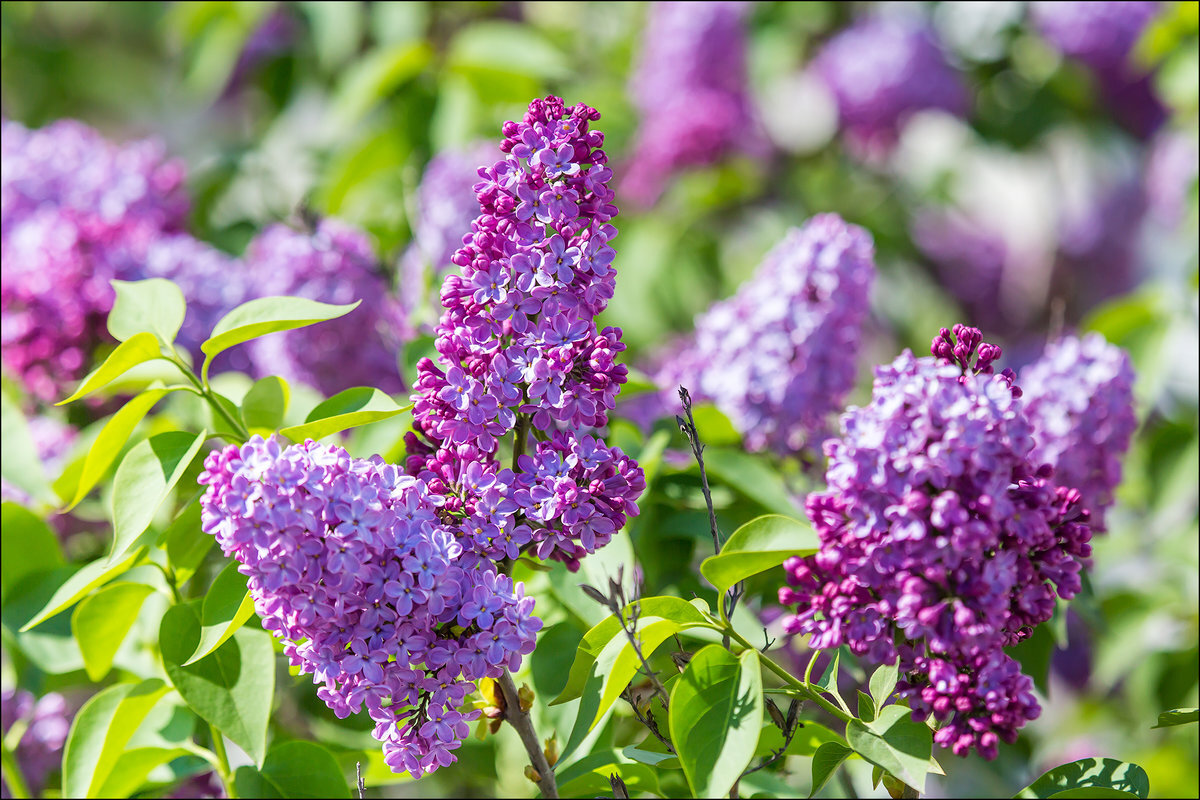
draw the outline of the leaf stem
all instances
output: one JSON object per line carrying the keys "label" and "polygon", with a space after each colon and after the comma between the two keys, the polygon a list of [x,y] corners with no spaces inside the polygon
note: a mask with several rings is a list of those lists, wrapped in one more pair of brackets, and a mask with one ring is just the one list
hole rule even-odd
{"label": "leaf stem", "polygon": [[[760,653],[759,658],[763,665],[789,684],[799,689],[819,706],[844,723],[848,722],[854,718],[851,714],[830,702],[816,689],[806,679],[802,680],[797,678],[769,657]],[[748,649],[756,649],[751,643],[735,631],[730,624],[727,629],[732,638]]]}
{"label": "leaf stem", "polygon": [[544,798],[559,798],[553,769],[548,762],[528,713],[521,709],[518,690],[507,667],[497,682],[505,701],[504,719],[516,730],[530,758],[531,764],[540,777],[536,782]]}
{"label": "leaf stem", "polygon": [[205,373],[203,379],[197,377],[177,353],[173,351],[168,359],[179,368],[184,375],[194,386],[197,391],[222,418],[231,426],[231,430],[244,442],[250,439],[250,435],[242,423],[229,414],[216,398],[208,385],[207,376],[207,360],[205,364]]}
{"label": "leaf stem", "polygon": [[218,763],[218,773],[224,786],[227,798],[236,799],[237,795],[222,734],[211,722],[209,726],[213,742],[213,751],[217,757]]}

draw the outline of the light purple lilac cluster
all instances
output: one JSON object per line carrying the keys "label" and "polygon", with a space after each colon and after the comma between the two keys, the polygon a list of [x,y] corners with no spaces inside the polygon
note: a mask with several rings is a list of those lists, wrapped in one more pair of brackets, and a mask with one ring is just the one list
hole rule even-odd
{"label": "light purple lilac cluster", "polygon": [[1134,372],[1127,353],[1093,332],[1083,337],[1065,336],[1049,344],[1041,358],[1020,371],[1020,384],[1025,393],[1026,414],[1032,424],[1035,447],[1032,454],[1033,462],[1053,465],[1058,483],[1078,488],[1091,515],[1093,531],[1105,530],[1105,511],[1113,504],[1113,493],[1121,478],[1121,459],[1127,451],[1137,425],[1133,393]]}
{"label": "light purple lilac cluster", "polygon": [[184,169],[181,163],[167,159],[160,143],[148,140],[118,146],[108,143],[94,130],[68,119],[35,131],[5,119],[0,136],[3,177],[0,183],[1,252],[4,268],[0,282],[0,315],[4,365],[36,399],[52,400],[85,372],[93,346],[107,337],[104,320],[114,297],[108,280],[130,278],[127,261],[113,256],[132,240],[144,240],[181,226],[189,204],[183,190]]}
{"label": "light purple lilac cluster", "polygon": [[[24,689],[4,688],[0,697],[0,728],[5,737],[18,720],[27,726],[14,749],[15,758],[32,796],[40,796],[51,773],[59,769],[63,750],[71,722],[65,699],[61,694],[50,692],[37,699]],[[7,798],[14,796],[6,782],[0,782],[0,796]]]}
{"label": "light purple lilac cluster", "polygon": [[405,315],[377,261],[369,237],[357,229],[333,219],[323,219],[310,234],[279,224],[269,226],[251,241],[244,256],[249,298],[281,295],[298,296],[327,303],[344,304],[362,300],[361,305],[346,316],[314,326],[256,339],[248,346],[256,376],[276,375],[312,386],[328,396],[358,385],[375,386],[392,394],[406,388],[399,372],[397,350],[410,336]]}
{"label": "light purple lilac cluster", "polygon": [[720,302],[697,318],[695,339],[674,355],[657,375],[657,382],[666,388],[673,408],[677,385],[687,385],[694,399],[714,402],[744,436],[747,447],[754,450],[769,448],[781,453],[794,453],[824,431],[828,415],[841,407],[841,401],[854,384],[862,326],[869,311],[869,293],[875,277],[874,250],[870,234],[832,214],[815,215],[800,229],[793,228],[767,255],[754,277],[732,298]]}
{"label": "light purple lilac cluster", "polygon": [[743,22],[748,6],[742,2],[657,2],[650,7],[641,52],[629,90],[642,118],[621,192],[641,207],[654,204],[671,175],[682,168],[709,165],[738,150],[753,151],[762,147],[756,136],[756,122],[746,78],[746,34]]}
{"label": "light purple lilac cluster", "polygon": [[787,559],[788,586],[779,589],[780,604],[797,606],[784,627],[790,633],[811,634],[814,648],[847,647],[870,661],[900,665],[899,697],[906,698],[917,720],[932,716],[941,723],[934,740],[962,756],[973,748],[986,758],[995,758],[999,741],[1014,742],[1020,727],[1040,713],[1030,679],[1002,649],[1021,640],[1053,615],[1057,596],[1068,600],[1080,591],[1082,562],[1090,555],[1090,531],[1080,492],[1051,482],[1052,468],[1034,461],[1034,427],[1025,414],[1012,370],[993,373],[1001,349],[983,342],[979,330],[959,325],[933,339],[933,358],[917,358],[908,350],[890,365],[878,367],[871,404],[849,409],[842,419],[843,437],[826,441],[828,490],[810,495],[805,506],[820,537],[820,551],[812,557]]}
{"label": "light purple lilac cluster", "polygon": [[837,34],[825,44],[813,62],[813,69],[836,99],[841,124],[848,137],[847,143],[866,156],[890,150],[905,119],[914,112],[925,109],[941,109],[961,116],[969,110],[969,95],[960,75],[948,62],[931,28],[918,18],[877,17],[864,20]]}
{"label": "light purple lilac cluster", "polygon": [[1149,76],[1141,73],[1131,61],[1130,54],[1145,27],[1161,8],[1161,3],[1152,1],[1088,2],[1084,0],[1071,0],[1063,2],[1035,2],[1030,5],[1032,20],[1039,31],[1061,52],[1086,64],[1095,75],[1105,99],[1120,122],[1139,136],[1150,136],[1165,119],[1165,110],[1154,95]]}
{"label": "light purple lilac cluster", "polygon": [[[498,573],[478,535],[468,536],[447,498],[432,491],[426,483],[379,459],[353,460],[342,448],[308,442],[286,448],[257,436],[241,447],[232,446],[209,455],[199,482],[209,487],[202,500],[204,530],[214,535],[225,554],[238,560],[265,628],[285,643],[285,653],[302,674],[312,674],[320,697],[341,719],[366,707],[390,767],[418,776],[449,764],[478,711],[460,711],[477,680],[518,668],[523,655],[531,652],[542,621],[532,616],[533,599],[524,597],[523,586]],[[507,512],[493,485],[498,477],[477,472],[458,489],[478,508],[472,520],[484,525]]]}

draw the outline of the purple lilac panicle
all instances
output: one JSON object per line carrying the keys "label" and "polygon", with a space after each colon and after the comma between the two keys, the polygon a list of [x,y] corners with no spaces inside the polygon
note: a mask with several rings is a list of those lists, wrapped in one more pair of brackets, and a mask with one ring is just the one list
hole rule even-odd
{"label": "purple lilac panicle", "polygon": [[849,137],[849,143],[866,153],[890,149],[904,120],[913,112],[925,109],[940,109],[959,115],[966,113],[969,103],[967,91],[957,71],[948,64],[932,30],[918,19],[875,18],[863,21],[836,35],[826,44],[813,62],[814,69],[836,99],[841,122]]}
{"label": "purple lilac panicle", "polygon": [[746,80],[746,36],[743,21],[748,5],[735,2],[657,2],[650,7],[641,53],[629,91],[642,117],[632,157],[621,191],[642,206],[653,205],[671,175],[682,168],[712,164],[735,150],[759,150],[755,117]]}
{"label": "purple lilac panicle", "polygon": [[[2,715],[0,726],[4,735],[20,720],[27,725],[15,749],[14,755],[28,788],[34,796],[40,796],[51,773],[60,767],[63,749],[71,723],[64,697],[54,691],[35,699],[31,693],[22,689],[4,688],[0,700]],[[6,782],[0,785],[0,797],[13,797]]]}
{"label": "purple lilac panicle", "polygon": [[1029,679],[1002,649],[1019,641],[1054,614],[1056,595],[1068,600],[1080,590],[1082,561],[1090,555],[1090,531],[1079,491],[1055,486],[1049,479],[1052,469],[1032,461],[1034,438],[1010,370],[993,373],[1001,349],[983,342],[979,329],[958,326],[942,330],[931,346],[935,358],[917,358],[907,351],[888,366],[878,367],[870,405],[850,408],[842,419],[843,437],[826,441],[828,490],[810,495],[805,506],[822,542],[815,557],[787,559],[788,586],[780,589],[780,603],[797,607],[784,626],[789,633],[811,634],[814,648],[842,646],[876,663],[900,664],[899,696],[907,699],[918,720],[932,715],[942,723],[934,740],[962,756],[973,748],[986,758],[996,757],[998,741],[1014,742],[1019,728],[1040,713]]}
{"label": "purple lilac panicle", "polygon": [[696,399],[714,402],[743,434],[749,449],[771,448],[781,453],[794,452],[823,431],[827,416],[837,409],[854,383],[861,330],[869,309],[868,297],[875,273],[873,244],[869,233],[832,214],[815,216],[800,229],[793,229],[769,252],[755,276],[732,298],[718,303],[696,320],[695,341],[675,355],[658,375],[658,382],[674,395],[676,385],[687,385]]}
{"label": "purple lilac panicle", "polygon": [[1129,357],[1122,349],[1110,344],[1097,332],[1082,337],[1066,336],[1048,345],[1041,358],[1021,371],[1020,383],[1025,393],[1026,413],[1032,424],[1036,445],[1032,455],[1035,462],[1052,464],[1058,483],[1075,487],[1082,493],[1084,504],[1092,514],[1092,528],[1099,531],[1105,530],[1105,511],[1113,504],[1113,493],[1121,478],[1121,459],[1127,451],[1136,426],[1133,391],[1134,374]]}

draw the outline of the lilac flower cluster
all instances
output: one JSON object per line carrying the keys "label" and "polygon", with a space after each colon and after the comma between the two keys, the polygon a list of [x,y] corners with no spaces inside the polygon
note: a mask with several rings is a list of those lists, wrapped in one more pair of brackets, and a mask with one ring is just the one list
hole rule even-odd
{"label": "lilac flower cluster", "polygon": [[[64,697],[54,691],[36,699],[30,692],[20,689],[4,688],[0,700],[0,728],[5,736],[18,721],[27,726],[14,750],[17,764],[32,795],[40,797],[50,774],[59,768],[65,743],[70,727],[70,717]],[[8,798],[13,796],[6,782],[0,785],[0,796]]]}
{"label": "lilac flower cluster", "polygon": [[694,398],[714,402],[743,434],[749,449],[771,448],[781,453],[794,452],[823,431],[827,416],[837,409],[854,383],[861,330],[869,309],[868,295],[875,275],[873,242],[868,232],[830,213],[813,217],[801,229],[793,229],[768,253],[755,276],[732,298],[718,303],[696,320],[695,340],[664,365],[656,380],[673,395],[678,384],[687,385]]}
{"label": "lilac flower cluster", "polygon": [[975,747],[985,758],[995,758],[999,740],[1014,741],[1022,724],[1040,714],[1030,680],[1002,649],[1021,640],[1053,615],[1057,596],[1068,599],[1080,591],[1082,560],[1090,555],[1090,531],[1079,491],[1051,483],[1052,468],[1033,462],[1034,427],[1025,415],[1012,371],[992,372],[1001,349],[983,342],[979,330],[957,325],[953,332],[943,329],[933,343],[934,358],[917,358],[907,351],[888,366],[878,367],[871,403],[843,415],[843,437],[826,441],[828,490],[808,496],[807,511],[820,536],[821,550],[813,557],[786,561],[789,586],[780,589],[780,603],[798,607],[784,625],[789,633],[811,634],[814,648],[832,648],[843,644],[870,661],[901,664],[900,696],[907,699],[918,720],[932,715],[942,723],[934,740],[962,756]]}
{"label": "lilac flower cluster", "polygon": [[826,43],[813,62],[813,68],[835,97],[841,122],[852,146],[868,155],[891,148],[905,119],[914,112],[925,109],[940,109],[959,115],[965,114],[969,107],[968,92],[958,72],[948,64],[932,30],[920,20],[888,17],[867,19],[839,33]]}
{"label": "lilac flower cluster", "polygon": [[129,277],[126,262],[111,256],[123,243],[180,227],[188,204],[182,190],[183,166],[165,158],[161,144],[148,140],[115,147],[87,126],[67,120],[33,131],[6,119],[0,135],[3,177],[0,181],[0,255],[5,266],[0,281],[3,363],[36,399],[51,400],[85,372],[93,345],[106,338],[105,317],[114,297],[108,280]]}
{"label": "lilac flower cluster", "polygon": [[641,206],[654,204],[669,177],[680,168],[709,165],[737,150],[758,150],[755,132],[756,123],[746,79],[746,35],[743,23],[747,4],[723,1],[715,2],[657,2],[650,7],[641,53],[629,89],[641,117],[632,160],[621,191]]}
{"label": "lilac flower cluster", "polygon": [[257,339],[248,346],[257,376],[279,375],[288,380],[305,383],[329,395],[353,386],[371,385],[393,394],[406,386],[399,375],[397,349],[410,335],[405,316],[378,264],[367,234],[333,219],[323,219],[310,235],[279,224],[268,227],[251,241],[244,258],[248,274],[249,298],[290,294],[336,305],[363,301],[351,314],[319,325]]}
{"label": "lilac flower cluster", "polygon": [[1020,383],[1025,393],[1026,413],[1033,427],[1032,434],[1036,443],[1032,456],[1034,462],[1052,464],[1058,483],[1075,487],[1081,492],[1084,504],[1091,513],[1093,530],[1105,530],[1104,512],[1113,504],[1113,493],[1121,478],[1121,460],[1128,448],[1137,424],[1134,408],[1133,388],[1134,374],[1129,357],[1122,349],[1110,344],[1097,332],[1081,337],[1067,336],[1049,344],[1041,358],[1020,371]]}
{"label": "lilac flower cluster", "polygon": [[1087,2],[1083,0],[1071,0],[1064,2],[1033,2],[1030,7],[1033,22],[1042,34],[1061,52],[1086,64],[1095,75],[1106,100],[1119,120],[1139,136],[1149,136],[1165,119],[1165,111],[1153,93],[1149,77],[1140,73],[1130,59],[1130,53],[1145,27],[1161,8],[1161,4],[1153,1]]}
{"label": "lilac flower cluster", "polygon": [[[523,586],[497,573],[481,535],[466,535],[468,525],[486,526],[508,511],[494,484],[507,478],[477,470],[464,476],[454,503],[383,459],[355,460],[340,448],[308,442],[286,448],[257,436],[241,447],[232,446],[209,455],[199,482],[209,486],[202,500],[204,530],[214,535],[226,555],[238,559],[265,628],[282,641],[291,663],[321,685],[317,693],[340,718],[367,709],[389,766],[418,776],[456,761],[454,754],[478,711],[459,711],[480,677],[499,677],[505,667],[515,670],[532,649],[541,621],[532,616],[533,599],[524,597]],[[462,522],[464,493],[477,512]]]}

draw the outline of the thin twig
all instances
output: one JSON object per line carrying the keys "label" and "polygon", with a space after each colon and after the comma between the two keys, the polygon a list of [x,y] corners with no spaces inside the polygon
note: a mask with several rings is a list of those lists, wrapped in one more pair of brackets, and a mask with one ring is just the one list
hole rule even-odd
{"label": "thin twig", "polygon": [[547,760],[529,714],[521,709],[518,691],[510,673],[505,669],[502,675],[497,681],[505,700],[504,718],[517,732],[530,758],[532,766],[538,775],[537,784],[544,798],[559,798],[554,772]]}
{"label": "thin twig", "polygon": [[361,770],[361,761],[356,761],[356,779],[358,796],[359,800],[363,800],[365,791],[365,785]]}

